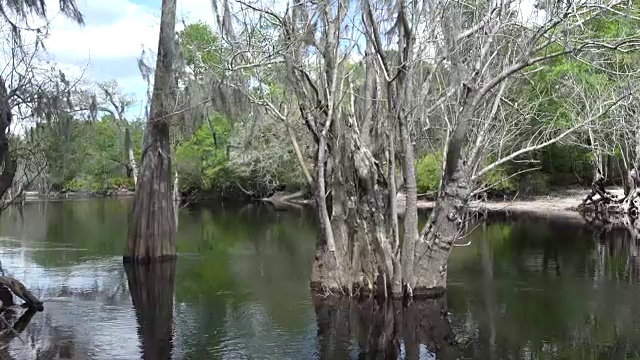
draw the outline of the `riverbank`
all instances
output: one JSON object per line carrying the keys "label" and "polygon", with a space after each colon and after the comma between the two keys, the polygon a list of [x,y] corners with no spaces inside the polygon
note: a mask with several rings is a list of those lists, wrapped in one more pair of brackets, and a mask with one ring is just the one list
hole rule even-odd
{"label": "riverbank", "polygon": [[[495,211],[518,214],[528,214],[545,217],[564,218],[568,220],[583,220],[582,215],[575,210],[585,197],[590,193],[591,189],[577,188],[572,188],[550,192],[548,195],[523,198],[516,197],[502,201],[491,200],[487,201],[472,201],[469,205],[472,209]],[[418,209],[432,209],[435,205],[435,201],[418,200]],[[398,194],[398,208],[401,215],[404,213],[405,203],[405,194]],[[623,196],[624,192],[622,188],[612,188],[607,190],[618,196]]]}
{"label": "riverbank", "polygon": [[[543,196],[506,198],[505,200],[471,201],[468,206],[473,209],[518,214],[528,214],[545,217],[561,218],[571,220],[583,220],[582,215],[574,210],[591,191],[587,188],[572,188],[553,191]],[[75,193],[53,194],[48,197],[38,196],[37,192],[25,192],[25,201],[61,200],[66,199],[82,199],[102,197],[129,197],[134,195],[133,191],[121,189],[106,196],[88,193]],[[271,203],[277,209],[287,209],[293,207],[297,208],[312,204],[311,200],[305,198],[301,192],[291,193],[280,192],[269,198],[260,200]],[[425,210],[432,209],[435,205],[435,201],[418,200],[418,209]],[[400,193],[398,197],[398,207],[399,215],[403,216],[405,205],[405,194]],[[609,191],[618,196],[623,196],[623,188],[610,188]]]}
{"label": "riverbank", "polygon": [[122,197],[131,197],[135,195],[134,191],[127,189],[115,189],[108,193],[80,192],[53,192],[46,195],[42,195],[36,191],[27,191],[23,192],[24,201],[29,202],[53,200],[63,200],[67,199],[71,200],[76,199],[109,198]]}

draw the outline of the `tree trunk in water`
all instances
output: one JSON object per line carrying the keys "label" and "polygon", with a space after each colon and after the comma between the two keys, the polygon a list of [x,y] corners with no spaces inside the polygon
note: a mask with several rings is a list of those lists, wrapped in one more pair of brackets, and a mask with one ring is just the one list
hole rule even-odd
{"label": "tree trunk in water", "polygon": [[[331,150],[329,162],[333,166],[326,182],[330,184],[331,192],[331,217],[326,217],[327,223],[320,229],[329,232],[329,236],[320,239],[312,272],[311,285],[314,290],[344,292],[350,295],[369,294],[374,291],[380,296],[385,297],[394,274],[392,237],[388,188],[385,175],[372,155],[361,143],[355,121],[338,116],[334,121],[331,132],[340,136],[332,136]],[[323,189],[315,194],[321,220],[323,216],[322,208],[327,209],[327,201],[324,195],[324,165],[322,161],[327,157],[321,146],[326,142],[321,138],[318,157],[317,189]],[[333,240],[333,249],[326,239]]]}
{"label": "tree trunk in water", "polygon": [[143,150],[142,167],[137,183],[124,258],[125,261],[137,261],[144,262],[176,257],[175,241],[175,222],[171,186],[171,155],[169,123],[170,112],[173,108],[171,101],[171,88],[173,84],[173,72],[175,28],[176,0],[163,0],[158,52],[151,109],[147,124],[148,143]]}
{"label": "tree trunk in water", "polygon": [[471,189],[470,171],[461,160],[463,147],[471,118],[476,105],[471,92],[462,108],[460,119],[447,144],[446,156],[438,201],[421,233],[420,239],[416,245],[414,273],[414,287],[408,289],[411,296],[432,296],[446,290],[447,276],[447,263],[453,244],[460,236],[466,220],[466,211]]}
{"label": "tree trunk in water", "polygon": [[125,149],[131,171],[131,175],[133,179],[134,183],[134,187],[137,185],[138,169],[135,158],[133,148],[130,132],[129,128],[127,126],[125,129]]}
{"label": "tree trunk in water", "polygon": [[[18,280],[14,278],[7,276],[0,276],[0,286],[9,289],[14,294],[25,301],[29,308],[32,308],[38,311],[43,311],[43,303],[37,298]],[[3,306],[10,306],[14,304],[11,298],[11,303],[7,303],[7,301],[3,299]]]}
{"label": "tree trunk in water", "polygon": [[[396,157],[394,136],[390,135],[395,133],[395,128],[392,123],[389,139],[389,145],[387,158],[388,166],[389,192],[388,192],[389,211],[392,239],[392,248],[397,250],[400,246],[400,238],[398,222],[397,196],[397,192],[395,164],[395,157]],[[394,272],[391,278],[391,294],[396,298],[402,295],[402,268],[401,257],[394,254],[393,259],[393,268]]]}
{"label": "tree trunk in water", "polygon": [[460,179],[445,186],[444,193],[433,210],[426,225],[420,240],[416,245],[414,275],[414,285],[411,291],[414,297],[429,297],[446,291],[448,258],[454,243],[459,237],[464,223],[465,213],[469,191],[466,181]]}
{"label": "tree trunk in water", "polygon": [[146,264],[126,264],[125,269],[127,276],[129,288],[138,324],[138,333],[141,341],[142,359],[171,359],[173,347],[172,339],[173,301],[175,278],[175,261],[166,261],[166,262]]}

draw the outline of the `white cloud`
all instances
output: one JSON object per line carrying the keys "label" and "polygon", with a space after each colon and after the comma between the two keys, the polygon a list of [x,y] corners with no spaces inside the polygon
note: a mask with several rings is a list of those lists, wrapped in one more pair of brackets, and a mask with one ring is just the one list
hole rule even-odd
{"label": "white cloud", "polygon": [[[99,81],[116,79],[126,93],[134,93],[139,101],[138,107],[131,109],[130,116],[140,116],[142,104],[145,98],[146,84],[139,74],[137,60],[143,48],[150,49],[155,52],[157,48],[160,19],[161,2],[156,0],[111,0],[107,1],[85,0],[78,0],[78,5],[85,18],[85,26],[80,26],[67,19],[59,13],[58,0],[47,0],[50,23],[50,34],[44,43],[48,51],[47,58],[53,62],[59,64],[73,75],[82,75],[86,80]],[[211,0],[178,0],[177,19],[177,30],[181,30],[183,18],[187,22],[204,21],[212,25],[215,18],[211,6]]]}
{"label": "white cloud", "polygon": [[[114,22],[95,25],[91,23],[91,18],[88,18],[85,27],[80,27],[57,15],[53,22],[50,36],[45,43],[50,52],[54,55],[59,55],[67,58],[88,59],[92,58],[107,59],[135,56],[139,54],[142,45],[148,46],[158,41],[157,36],[159,24],[158,16],[147,8],[132,3],[127,0],[110,0],[111,6],[119,8],[120,12]],[[98,4],[104,2],[94,2]]]}

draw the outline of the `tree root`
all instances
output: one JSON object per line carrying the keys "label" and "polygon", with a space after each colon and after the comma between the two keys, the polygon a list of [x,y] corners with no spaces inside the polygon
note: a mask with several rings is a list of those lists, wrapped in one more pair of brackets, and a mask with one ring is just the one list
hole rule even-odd
{"label": "tree root", "polygon": [[599,178],[592,184],[591,191],[583,200],[576,210],[582,213],[593,213],[599,216],[607,217],[613,215],[625,215],[634,217],[638,215],[638,209],[640,209],[640,192],[636,187],[625,196],[621,198],[606,190],[603,178]]}

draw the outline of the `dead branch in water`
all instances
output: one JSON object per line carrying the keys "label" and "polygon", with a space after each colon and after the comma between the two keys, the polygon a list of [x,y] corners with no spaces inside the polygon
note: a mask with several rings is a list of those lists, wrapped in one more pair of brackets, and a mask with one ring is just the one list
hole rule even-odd
{"label": "dead branch in water", "polygon": [[[5,288],[9,290],[18,297],[23,299],[28,307],[41,311],[43,310],[43,303],[38,299],[18,280],[14,278],[7,276],[0,276],[0,286]],[[7,299],[6,296],[1,299],[2,301],[2,307],[14,305],[12,299]]]}
{"label": "dead branch in water", "polygon": [[294,193],[277,192],[271,196],[262,200],[270,203],[277,207],[280,206],[285,207],[300,208],[304,205],[309,203],[309,201],[303,197],[309,193],[305,191],[301,190]]}

